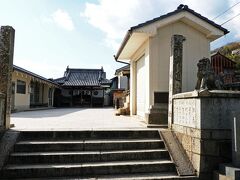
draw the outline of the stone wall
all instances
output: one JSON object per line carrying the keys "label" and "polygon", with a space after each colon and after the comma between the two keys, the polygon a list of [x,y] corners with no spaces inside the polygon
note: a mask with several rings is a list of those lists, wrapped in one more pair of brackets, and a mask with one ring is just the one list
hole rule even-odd
{"label": "stone wall", "polygon": [[217,169],[220,163],[229,162],[231,161],[231,124],[234,118],[235,114],[240,114],[240,92],[222,91],[205,91],[203,92],[195,91],[192,92],[177,94],[173,96],[173,121],[172,128],[177,138],[182,145],[186,152],[194,167],[197,171],[201,179],[212,179],[213,171]]}
{"label": "stone wall", "polygon": [[172,126],[174,133],[179,141],[182,145],[186,152],[193,166],[196,170],[201,179],[206,179],[212,180],[213,171],[218,169],[218,164],[225,162],[231,162],[231,130],[201,130],[184,126],[178,125],[173,124]]}

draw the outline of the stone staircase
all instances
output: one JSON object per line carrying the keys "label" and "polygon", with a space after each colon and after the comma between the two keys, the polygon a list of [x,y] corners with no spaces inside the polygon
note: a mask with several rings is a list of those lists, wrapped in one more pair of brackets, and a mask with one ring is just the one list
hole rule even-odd
{"label": "stone staircase", "polygon": [[8,161],[1,173],[0,179],[24,179],[28,178],[33,179],[105,179],[196,179],[193,177],[182,177],[178,176],[176,168],[157,130],[149,130],[119,130],[115,131],[111,130],[83,131],[24,131],[20,133],[18,140],[9,156]]}

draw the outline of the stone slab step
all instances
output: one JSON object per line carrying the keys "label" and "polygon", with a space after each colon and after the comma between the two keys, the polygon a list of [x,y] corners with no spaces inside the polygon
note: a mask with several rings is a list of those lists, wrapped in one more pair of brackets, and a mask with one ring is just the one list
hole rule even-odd
{"label": "stone slab step", "polygon": [[117,161],[126,160],[154,160],[152,159],[159,160],[170,160],[170,157],[168,151],[164,149],[148,149],[146,150],[132,150],[110,151],[79,151],[51,152],[40,152],[18,153],[12,153],[10,156],[8,164],[39,164],[44,163],[42,164],[55,163],[72,163],[95,162]]}
{"label": "stone slab step", "polygon": [[[169,173],[143,173],[133,174],[135,173],[127,174],[108,175],[91,176],[85,177],[79,177],[81,176],[75,177],[67,177],[43,178],[46,180],[81,180],[79,179],[84,180],[197,180],[198,178],[193,176],[183,177],[178,176],[176,173],[172,172],[167,172]],[[42,178],[31,178],[31,179],[32,180],[42,180]],[[17,180],[30,180],[30,179],[26,178],[22,179],[14,179]]]}
{"label": "stone slab step", "polygon": [[143,161],[117,161],[104,163],[100,162],[96,163],[67,164],[59,164],[37,165],[7,165],[4,169],[2,173],[2,178],[26,178],[37,177],[41,178],[48,177],[58,177],[73,176],[102,175],[106,175],[138,173],[175,172],[176,172],[175,166],[172,162],[168,160],[164,161],[154,160],[147,160]]}
{"label": "stone slab step", "polygon": [[158,131],[154,130],[143,129],[141,130],[128,130],[122,129],[124,130],[108,130],[80,131],[21,131],[21,133],[19,139],[30,140],[36,139],[43,140],[45,139],[50,140],[50,139],[57,140],[66,140],[68,139],[75,140],[82,139],[80,140],[89,139],[115,139],[119,138],[126,139],[134,139],[139,138],[137,139],[146,138],[160,138]]}
{"label": "stone slab step", "polygon": [[15,152],[37,152],[42,151],[40,152],[53,151],[82,151],[103,150],[120,150],[141,149],[156,149],[163,148],[165,147],[163,141],[159,139],[110,139],[112,140],[104,139],[98,140],[90,140],[80,141],[82,140],[74,141],[25,141],[21,141],[15,144],[14,149]]}
{"label": "stone slab step", "polygon": [[147,127],[150,128],[168,128],[168,124],[147,124]]}

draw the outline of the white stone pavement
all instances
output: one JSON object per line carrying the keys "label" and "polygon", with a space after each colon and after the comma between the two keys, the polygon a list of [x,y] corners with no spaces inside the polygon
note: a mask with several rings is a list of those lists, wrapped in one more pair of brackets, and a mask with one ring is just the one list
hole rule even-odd
{"label": "white stone pavement", "polygon": [[102,129],[113,129],[134,128],[138,129],[145,128],[146,124],[141,120],[135,117],[123,116],[115,116],[115,110],[111,108],[60,108],[58,109],[40,110],[34,111],[30,111],[14,113],[11,116],[11,124],[16,125],[11,129],[20,130],[81,130]]}

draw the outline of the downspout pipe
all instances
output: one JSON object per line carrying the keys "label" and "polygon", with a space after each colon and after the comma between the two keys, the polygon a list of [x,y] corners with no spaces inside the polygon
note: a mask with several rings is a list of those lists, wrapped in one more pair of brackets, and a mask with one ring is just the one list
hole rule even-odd
{"label": "downspout pipe", "polygon": [[129,63],[123,62],[118,60],[119,57],[123,49],[128,41],[132,34],[132,31],[130,30],[128,30],[127,34],[126,34],[122,43],[120,46],[120,47],[116,55],[114,55],[114,57],[115,61],[120,63],[127,64],[131,64]]}

